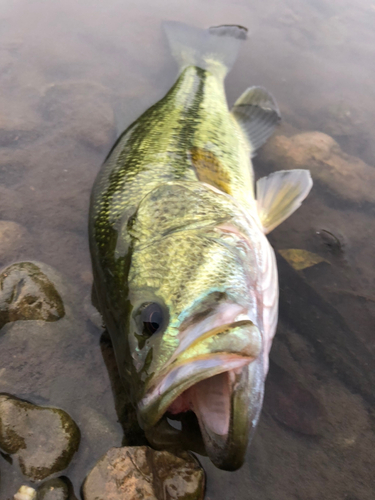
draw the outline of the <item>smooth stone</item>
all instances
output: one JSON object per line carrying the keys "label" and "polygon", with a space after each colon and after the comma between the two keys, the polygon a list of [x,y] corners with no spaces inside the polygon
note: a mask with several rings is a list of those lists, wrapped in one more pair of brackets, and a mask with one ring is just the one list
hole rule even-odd
{"label": "smooth stone", "polygon": [[197,460],[190,454],[182,451],[178,456],[166,451],[156,451],[146,446],[136,446],[134,447],[111,448],[90,472],[83,486],[83,492],[84,500],[137,500],[141,499],[146,500],[204,500],[205,474]]}
{"label": "smooth stone", "polygon": [[0,394],[0,448],[7,454],[16,456],[23,474],[32,480],[42,480],[54,473],[64,470],[69,464],[79,446],[80,438],[80,432],[76,424],[67,413],[60,409],[40,407],[6,394]]}
{"label": "smooth stone", "polygon": [[35,263],[28,262],[24,262],[14,264],[4,269],[0,276],[0,329],[7,323],[19,320],[32,320],[57,321],[65,315],[64,305],[61,298],[54,285]]}
{"label": "smooth stone", "polygon": [[332,137],[320,132],[306,132],[289,137],[278,135],[272,138],[259,153],[259,160],[272,169],[277,170],[300,169],[309,169],[313,179],[317,179],[327,186],[336,196],[352,202],[365,202],[374,203],[375,169],[358,158],[349,155],[343,152],[338,144]]}
{"label": "smooth stone", "polygon": [[67,478],[53,478],[45,482],[38,488],[37,493],[37,500],[77,500],[73,492],[73,488],[70,482]]}
{"label": "smooth stone", "polygon": [[25,486],[24,485],[19,488],[18,492],[14,495],[14,500],[35,500],[37,496],[37,493],[35,489],[31,487]]}

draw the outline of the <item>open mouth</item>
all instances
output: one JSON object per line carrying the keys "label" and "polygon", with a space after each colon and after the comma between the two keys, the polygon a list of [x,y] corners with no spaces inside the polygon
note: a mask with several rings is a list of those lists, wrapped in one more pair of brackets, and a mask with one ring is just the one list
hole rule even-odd
{"label": "open mouth", "polygon": [[[193,345],[177,358],[169,368],[149,388],[138,406],[140,417],[148,437],[154,433],[162,420],[165,429],[168,418],[183,420],[184,415],[193,411],[199,424],[200,435],[206,452],[216,466],[230,470],[238,468],[242,463],[247,446],[250,427],[256,423],[261,404],[264,380],[264,373],[261,366],[262,341],[259,331],[250,321],[240,321],[221,328],[220,332],[212,332],[199,346],[201,354],[197,354],[197,346]],[[175,431],[176,446],[185,429]]]}
{"label": "open mouth", "polygon": [[189,388],[176,398],[168,408],[167,412],[172,415],[177,415],[189,411],[193,411],[198,419],[203,424],[206,429],[210,428],[213,433],[222,436],[228,435],[229,431],[231,412],[231,396],[235,379],[242,367],[240,363],[248,364],[247,360],[242,361],[240,360],[237,368],[227,371],[218,374],[202,380]]}

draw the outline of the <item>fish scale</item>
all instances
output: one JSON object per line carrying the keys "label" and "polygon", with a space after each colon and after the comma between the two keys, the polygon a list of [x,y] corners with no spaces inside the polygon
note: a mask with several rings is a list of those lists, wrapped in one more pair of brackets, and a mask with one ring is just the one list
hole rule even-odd
{"label": "fish scale", "polygon": [[[229,26],[201,30],[176,23],[166,23],[165,28],[172,52],[180,66],[179,77],[166,96],[146,111],[120,135],[98,174],[91,195],[89,232],[96,301],[112,340],[120,375],[137,411],[138,419],[151,445],[158,448],[186,448],[207,454],[215,465],[226,470],[236,470],[243,462],[247,447],[259,417],[268,365],[268,354],[276,328],[278,305],[278,282],[274,253],[265,235],[296,210],[311,188],[310,173],[302,170],[278,172],[258,181],[256,200],[251,157],[270,135],[280,119],[276,103],[267,91],[259,87],[248,88],[229,112],[224,89],[224,77],[234,62],[240,45],[246,37],[245,27]],[[182,421],[178,430],[168,423],[169,413]],[[184,416],[185,412],[194,412],[195,420]]]}

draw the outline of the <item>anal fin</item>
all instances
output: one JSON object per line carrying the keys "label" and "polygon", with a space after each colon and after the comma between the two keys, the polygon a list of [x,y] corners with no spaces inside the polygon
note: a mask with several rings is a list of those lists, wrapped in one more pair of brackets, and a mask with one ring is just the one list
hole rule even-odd
{"label": "anal fin", "polygon": [[275,172],[266,177],[259,179],[257,183],[257,200],[258,214],[264,230],[265,235],[270,232],[292,214],[296,210],[297,210],[310,191],[313,184],[309,170],[294,169],[296,170],[287,170]]}
{"label": "anal fin", "polygon": [[237,121],[247,136],[250,142],[253,155],[259,147],[263,145],[272,134],[274,129],[281,119],[279,109],[274,99],[270,93],[262,87],[258,87],[254,86],[247,89],[236,101],[231,111],[232,115]]}

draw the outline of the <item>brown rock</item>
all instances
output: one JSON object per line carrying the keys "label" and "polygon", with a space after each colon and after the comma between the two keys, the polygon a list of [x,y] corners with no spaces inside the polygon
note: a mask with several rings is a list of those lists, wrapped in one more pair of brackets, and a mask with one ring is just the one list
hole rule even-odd
{"label": "brown rock", "polygon": [[203,500],[205,479],[204,472],[195,458],[190,454],[186,452],[175,455],[166,451],[156,451],[146,446],[133,447],[111,448],[97,464],[89,474],[83,486],[83,494],[85,500],[182,500]]}
{"label": "brown rock", "polygon": [[333,138],[321,132],[307,132],[288,137],[281,135],[275,137],[264,147],[259,156],[260,160],[276,170],[287,169],[310,169],[313,179],[319,180],[338,196],[353,202],[367,202],[374,203],[375,199],[373,187],[375,183],[375,169],[368,165],[358,158],[345,154]]}
{"label": "brown rock", "polygon": [[41,270],[38,266],[30,262],[23,262],[14,264],[5,269],[0,275],[0,329],[7,323],[19,320],[33,320],[56,321],[64,316],[65,312],[63,302],[54,285]]}
{"label": "brown rock", "polygon": [[74,454],[78,450],[80,439],[80,433],[78,427],[68,414],[61,409],[40,407],[6,394],[0,394],[0,447],[5,453],[17,456],[22,473],[33,480],[41,480],[56,472],[60,472],[68,466]]}
{"label": "brown rock", "polygon": [[63,477],[61,478],[54,478],[48,480],[38,487],[37,494],[37,500],[78,500],[74,494],[73,488],[71,482],[67,478]]}

